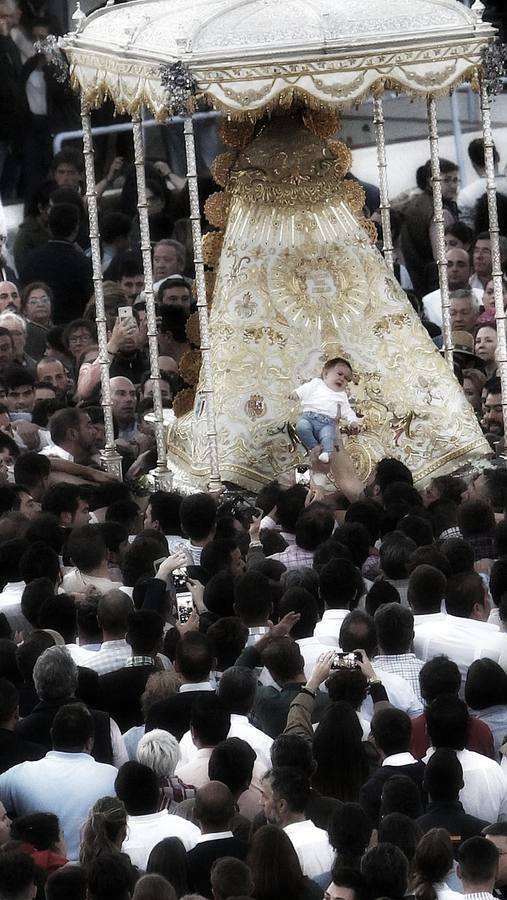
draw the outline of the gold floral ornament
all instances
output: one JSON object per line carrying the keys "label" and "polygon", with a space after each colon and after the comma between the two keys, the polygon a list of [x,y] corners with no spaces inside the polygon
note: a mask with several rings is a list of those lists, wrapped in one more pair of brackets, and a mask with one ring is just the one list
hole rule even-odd
{"label": "gold floral ornament", "polygon": [[222,187],[225,187],[228,181],[232,169],[237,159],[237,152],[229,151],[220,154],[215,158],[211,166],[211,174],[216,183]]}
{"label": "gold floral ornament", "polygon": [[344,177],[350,169],[352,165],[352,154],[350,148],[343,142],[335,140],[329,140],[327,143],[328,150],[332,153],[336,160],[336,167],[337,173],[340,177]]}
{"label": "gold floral ornament", "polygon": [[362,216],[359,220],[359,223],[366,232],[368,236],[373,243],[376,243],[378,239],[378,233],[375,224],[372,220]]}
{"label": "gold floral ornament", "polygon": [[221,229],[225,229],[229,212],[230,204],[230,195],[224,191],[218,191],[208,196],[204,208],[205,215],[209,223]]}
{"label": "gold floral ornament", "polygon": [[364,190],[359,183],[354,180],[350,179],[343,182],[343,189],[345,194],[346,202],[350,207],[353,212],[358,212],[362,210],[365,204],[365,194]]}
{"label": "gold floral ornament", "polygon": [[252,139],[254,132],[254,124],[247,119],[239,121],[233,120],[223,119],[220,124],[219,129],[220,136],[224,144],[238,151],[244,148]]}
{"label": "gold floral ornament", "polygon": [[179,418],[192,411],[195,398],[195,388],[188,387],[179,391],[175,396],[173,402],[173,410],[176,417]]}
{"label": "gold floral ornament", "polygon": [[194,386],[198,383],[201,365],[201,355],[200,351],[196,349],[192,349],[183,354],[179,364],[179,370],[182,377],[189,385]]}
{"label": "gold floral ornament", "polygon": [[341,125],[341,120],[340,116],[337,112],[330,110],[318,110],[306,109],[303,113],[303,122],[306,128],[316,136],[324,140],[333,137],[339,129]]}
{"label": "gold floral ornament", "polygon": [[223,232],[219,231],[213,231],[205,234],[202,241],[203,251],[203,260],[206,266],[213,268],[217,266],[220,258],[223,240]]}
{"label": "gold floral ornament", "polygon": [[186,335],[189,341],[193,346],[198,347],[200,346],[200,339],[199,322],[198,313],[194,312],[188,319],[185,327]]}

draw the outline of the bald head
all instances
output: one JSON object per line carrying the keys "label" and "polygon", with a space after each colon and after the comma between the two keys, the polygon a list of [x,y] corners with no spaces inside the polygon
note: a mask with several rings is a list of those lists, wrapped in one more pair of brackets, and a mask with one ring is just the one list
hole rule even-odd
{"label": "bald head", "polygon": [[235,812],[235,806],[233,796],[229,788],[220,781],[211,781],[199,789],[196,794],[194,815],[199,824],[203,833],[214,833],[228,830],[232,818]]}
{"label": "bald head", "polygon": [[136,388],[131,380],[122,376],[116,376],[111,379],[110,383],[113,417],[122,428],[132,423],[135,417],[137,403]]}
{"label": "bald head", "polygon": [[471,266],[468,252],[462,248],[452,248],[446,252],[448,278],[450,290],[465,289],[468,287],[468,282],[471,272]]}
{"label": "bald head", "polygon": [[9,308],[12,309],[16,312],[19,313],[21,309],[21,299],[16,285],[8,281],[2,281],[0,284],[0,313]]}

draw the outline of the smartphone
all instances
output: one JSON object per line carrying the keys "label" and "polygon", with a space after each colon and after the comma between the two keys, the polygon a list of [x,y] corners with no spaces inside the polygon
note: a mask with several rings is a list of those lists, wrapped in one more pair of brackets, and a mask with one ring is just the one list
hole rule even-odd
{"label": "smartphone", "polygon": [[361,654],[353,652],[343,653],[345,652],[337,652],[334,657],[331,665],[331,669],[336,670],[336,669],[345,668],[352,669],[357,667],[359,662],[362,660]]}
{"label": "smartphone", "polygon": [[188,578],[187,566],[183,567],[180,567],[174,570],[172,574],[173,582],[176,593],[188,592],[187,584]]}
{"label": "smartphone", "polygon": [[309,486],[310,482],[310,477],[311,473],[310,471],[310,467],[306,465],[300,465],[296,467],[295,476],[295,484],[302,484],[305,486]]}
{"label": "smartphone", "polygon": [[179,593],[176,598],[178,621],[183,624],[189,620],[193,610],[193,602],[191,593],[187,592],[185,593]]}
{"label": "smartphone", "polygon": [[130,318],[134,318],[134,312],[132,306],[123,306],[118,308],[118,317],[120,322],[123,322]]}

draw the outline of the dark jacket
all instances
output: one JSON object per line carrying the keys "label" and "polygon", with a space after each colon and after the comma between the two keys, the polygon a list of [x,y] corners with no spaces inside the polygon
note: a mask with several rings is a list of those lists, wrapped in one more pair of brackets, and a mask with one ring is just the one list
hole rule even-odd
{"label": "dark jacket", "polygon": [[384,785],[389,778],[396,776],[406,776],[412,779],[418,787],[422,797],[422,784],[425,768],[425,764],[421,761],[415,762],[417,763],[398,766],[382,766],[376,770],[362,787],[359,796],[359,802],[369,817],[374,827],[378,827],[380,812],[381,798]]}
{"label": "dark jacket", "polygon": [[135,726],[143,724],[144,719],[141,707],[141,697],[145,689],[147,680],[150,675],[159,670],[153,665],[145,665],[122,668],[99,677],[100,706],[116,721],[122,733]]}
{"label": "dark jacket", "polygon": [[[69,703],[76,702],[74,697],[51,701],[39,701],[32,713],[17,723],[16,734],[27,740],[35,742],[43,746],[46,752],[52,749],[51,730],[53,720],[59,708]],[[97,762],[113,764],[113,754],[110,730],[110,716],[101,710],[89,709],[94,721],[95,735],[92,755]]]}
{"label": "dark jacket", "polygon": [[7,140],[16,153],[21,151],[23,137],[23,127],[28,119],[28,107],[22,77],[22,63],[20,54],[17,46],[9,35],[0,35],[0,135],[3,140]]}
{"label": "dark jacket", "polygon": [[50,236],[48,229],[35,217],[31,216],[24,219],[17,229],[13,249],[14,257],[17,269],[21,271],[29,255],[32,251],[40,248],[48,243]]}
{"label": "dark jacket", "polygon": [[54,299],[53,308],[53,321],[55,325],[63,325],[82,316],[85,307],[93,292],[91,261],[70,242],[50,239],[46,245],[32,251],[26,258],[20,273],[21,284],[25,286],[32,281],[42,281],[52,289]]}
{"label": "dark jacket", "polygon": [[[259,685],[257,688],[254,709],[254,714],[261,729],[274,739],[284,731],[287,722],[287,716],[290,705],[296,696],[300,693],[302,685],[298,682],[284,684],[280,691],[272,686]],[[318,723],[330,703],[328,694],[318,691],[311,718],[313,723]]]}
{"label": "dark jacket", "polygon": [[146,732],[155,728],[161,728],[168,731],[180,740],[190,727],[190,720],[192,708],[197,699],[206,696],[210,692],[200,691],[189,691],[172,695],[166,699],[153,704],[149,711],[146,722]]}
{"label": "dark jacket", "polygon": [[482,831],[489,823],[466,813],[461,802],[457,800],[444,802],[430,802],[427,807],[426,813],[416,820],[424,834],[432,828],[444,828],[449,832],[454,850],[458,848],[462,842],[471,837],[480,835]]}
{"label": "dark jacket", "polygon": [[0,774],[4,772],[8,769],[22,762],[41,759],[47,752],[46,748],[40,744],[35,743],[25,740],[19,735],[4,728],[0,728]]}
{"label": "dark jacket", "polygon": [[189,879],[195,892],[207,898],[213,898],[210,879],[211,867],[216,860],[223,857],[233,857],[240,860],[246,860],[248,844],[233,837],[226,837],[221,839],[206,841],[198,844],[187,853],[189,872]]}

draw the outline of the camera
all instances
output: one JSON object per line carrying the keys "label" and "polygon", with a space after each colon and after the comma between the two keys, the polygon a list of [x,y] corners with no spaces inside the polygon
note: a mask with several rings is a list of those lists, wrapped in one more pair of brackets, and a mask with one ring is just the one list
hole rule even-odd
{"label": "camera", "polygon": [[358,661],[361,661],[361,656],[359,653],[351,652],[347,653],[341,652],[337,652],[334,657],[331,665],[331,669],[334,670],[341,668],[345,668],[352,669],[358,667]]}

